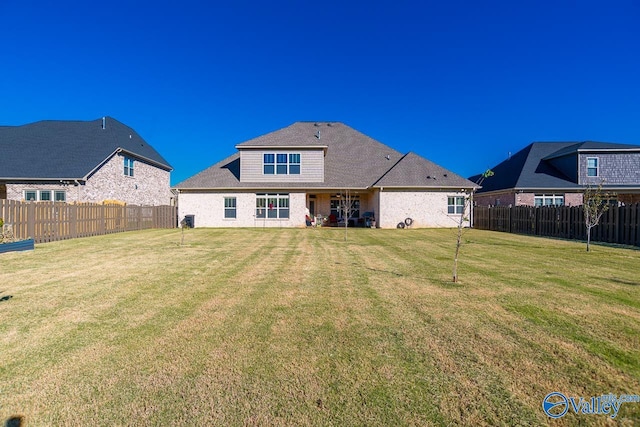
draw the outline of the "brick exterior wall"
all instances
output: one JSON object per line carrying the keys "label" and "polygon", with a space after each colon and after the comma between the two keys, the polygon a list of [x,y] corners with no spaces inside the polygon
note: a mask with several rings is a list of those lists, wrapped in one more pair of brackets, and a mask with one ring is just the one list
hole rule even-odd
{"label": "brick exterior wall", "polygon": [[24,200],[24,190],[61,190],[66,192],[66,199],[67,203],[80,202],[100,203],[106,200],[116,200],[135,205],[152,206],[167,205],[171,204],[170,179],[170,172],[138,160],[134,160],[134,177],[124,176],[124,160],[122,155],[115,155],[87,179],[86,183],[78,185],[72,182],[34,182],[6,183],[7,199],[16,200]]}
{"label": "brick exterior wall", "polygon": [[[256,218],[256,192],[250,192],[243,193],[237,192],[216,192],[198,193],[180,192],[178,203],[178,216],[180,222],[188,215],[193,215],[196,228],[203,227],[305,227],[306,194],[289,192],[289,219],[266,219]],[[236,219],[224,218],[224,197],[236,197]]]}
{"label": "brick exterior wall", "polygon": [[564,203],[568,206],[578,206],[582,205],[582,193],[565,193],[559,192],[547,191],[543,193],[517,193],[513,192],[509,193],[491,194],[478,194],[474,195],[474,201],[477,206],[535,206],[535,194],[557,194],[564,195]]}
{"label": "brick exterior wall", "polygon": [[[457,227],[461,215],[448,214],[448,196],[469,196],[464,193],[452,191],[391,191],[385,190],[378,193],[379,203],[378,224],[379,228],[394,228],[408,217],[413,219],[412,228],[441,227]],[[465,226],[469,225],[468,221],[465,221]]]}
{"label": "brick exterior wall", "polygon": [[[506,193],[492,194],[474,194],[474,201],[475,205],[480,206],[503,206],[516,205],[516,195],[512,192],[504,192]],[[533,205],[533,198],[531,201]]]}
{"label": "brick exterior wall", "polygon": [[565,205],[570,206],[581,206],[583,203],[583,194],[581,193],[565,193]]}
{"label": "brick exterior wall", "polygon": [[94,173],[88,180],[84,189],[81,201],[90,202],[98,202],[104,200],[117,200],[136,205],[169,205],[171,197],[170,186],[170,173],[166,171],[136,159],[134,163],[134,177],[124,176],[124,156],[119,154],[114,156]]}

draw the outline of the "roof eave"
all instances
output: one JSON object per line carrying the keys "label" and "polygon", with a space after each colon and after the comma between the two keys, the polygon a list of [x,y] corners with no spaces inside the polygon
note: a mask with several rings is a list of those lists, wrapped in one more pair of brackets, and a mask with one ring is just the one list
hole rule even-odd
{"label": "roof eave", "polygon": [[42,177],[0,177],[0,181],[67,181],[71,182],[80,181],[85,181],[87,180],[83,177]]}
{"label": "roof eave", "polygon": [[473,186],[455,186],[451,185],[443,186],[437,186],[405,185],[376,185],[371,188],[377,188],[384,189],[382,188],[405,189],[431,189],[433,190],[442,189],[448,190],[452,189],[475,190],[483,187],[475,185]]}
{"label": "roof eave", "polygon": [[115,154],[122,152],[137,158],[143,160],[151,165],[159,167],[168,171],[172,171],[174,169],[170,165],[162,163],[144,156],[142,156],[134,152],[119,147],[115,152],[110,155],[107,159],[111,158]]}

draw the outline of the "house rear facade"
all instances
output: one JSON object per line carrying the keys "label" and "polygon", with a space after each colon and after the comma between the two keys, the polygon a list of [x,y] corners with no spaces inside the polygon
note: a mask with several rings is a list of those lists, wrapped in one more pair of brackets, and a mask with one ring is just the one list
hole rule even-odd
{"label": "house rear facade", "polygon": [[[583,192],[587,186],[595,187],[602,185],[603,191],[607,192],[620,203],[640,203],[640,146],[614,143],[585,141],[587,142],[534,142],[493,168],[494,175],[484,180],[481,188],[473,198],[477,205],[491,206],[508,205],[517,206],[521,205],[536,206],[563,205],[576,206],[583,203]],[[478,176],[469,178],[475,180]]]}
{"label": "house rear facade", "polygon": [[[453,227],[459,220],[464,199],[477,185],[413,153],[403,154],[339,122],[297,122],[289,126],[236,145],[236,153],[177,185],[179,218],[188,218],[195,227],[303,227],[308,216],[318,225],[336,225],[347,221],[352,225],[373,224],[377,227],[394,228],[407,220],[414,227]],[[346,198],[351,200],[351,213],[346,218],[340,207]]]}
{"label": "house rear facade", "polygon": [[171,165],[133,129],[110,117],[91,121],[42,121],[21,126],[0,126],[0,198],[27,201],[89,202],[100,203],[107,200],[139,205],[167,205],[171,203],[170,179]]}

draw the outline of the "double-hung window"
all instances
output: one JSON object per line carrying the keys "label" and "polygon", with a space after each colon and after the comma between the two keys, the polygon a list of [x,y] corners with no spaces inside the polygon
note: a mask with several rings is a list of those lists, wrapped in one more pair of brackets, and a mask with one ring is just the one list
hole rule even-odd
{"label": "double-hung window", "polygon": [[24,196],[25,200],[28,201],[36,201],[37,199],[37,191],[35,190],[26,190]]}
{"label": "double-hung window", "polygon": [[297,175],[300,174],[300,154],[294,153],[288,155],[289,159],[289,174],[293,175]]}
{"label": "double-hung window", "polygon": [[134,175],[134,161],[132,158],[128,157],[124,157],[124,175],[127,176],[133,177]]}
{"label": "double-hung window", "polygon": [[289,218],[289,194],[256,194],[256,218],[263,219],[285,219]]}
{"label": "double-hung window", "polygon": [[65,191],[57,190],[55,191],[54,192],[54,200],[57,202],[65,202],[66,200],[66,193]]}
{"label": "double-hung window", "polygon": [[588,157],[587,160],[587,176],[590,177],[598,177],[599,175],[599,159],[596,157]]}
{"label": "double-hung window", "polygon": [[462,214],[464,210],[465,198],[461,196],[455,196],[451,197],[452,196],[448,197],[448,214]]}
{"label": "double-hung window", "polygon": [[288,156],[285,152],[285,154],[277,154],[277,167],[276,171],[278,175],[287,174],[288,174]]}
{"label": "double-hung window", "polygon": [[263,174],[268,175],[273,175],[275,172],[275,155],[273,154],[267,153],[263,155]]}
{"label": "double-hung window", "polygon": [[224,218],[236,219],[236,198],[234,197],[225,197],[224,200]]}

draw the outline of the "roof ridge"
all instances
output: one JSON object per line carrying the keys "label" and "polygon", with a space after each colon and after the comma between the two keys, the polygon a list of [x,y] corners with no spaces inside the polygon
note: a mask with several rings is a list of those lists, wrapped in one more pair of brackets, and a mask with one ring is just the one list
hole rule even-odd
{"label": "roof ridge", "polygon": [[376,180],[368,187],[373,187],[395,168],[397,165],[411,153],[413,153],[410,151],[400,157],[393,165]]}

